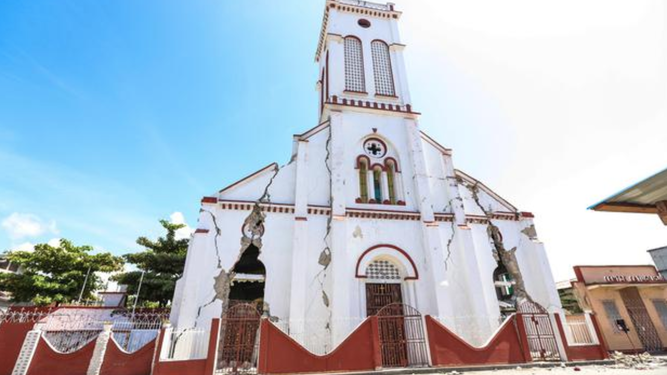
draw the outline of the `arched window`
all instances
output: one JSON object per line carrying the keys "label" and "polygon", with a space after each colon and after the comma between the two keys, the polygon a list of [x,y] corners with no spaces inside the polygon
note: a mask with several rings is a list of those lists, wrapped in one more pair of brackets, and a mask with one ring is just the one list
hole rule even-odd
{"label": "arched window", "polygon": [[378,40],[371,42],[371,50],[372,54],[376,94],[390,96],[395,96],[395,91],[389,47],[385,42]]}
{"label": "arched window", "polygon": [[379,203],[383,203],[382,194],[382,171],[381,167],[378,166],[373,169],[373,180],[374,198],[375,202]]}
{"label": "arched window", "polygon": [[386,161],[386,169],[388,184],[388,191],[390,203],[393,205],[397,203],[396,194],[395,177],[395,173],[396,169],[395,162],[390,159]]}
{"label": "arched window", "polygon": [[359,177],[360,193],[361,203],[368,203],[368,176],[367,178],[368,170],[368,161],[362,158],[359,162]]}
{"label": "arched window", "polygon": [[345,86],[346,90],[356,92],[365,92],[365,81],[363,55],[363,50],[361,41],[355,37],[346,37],[344,43],[345,67]]}

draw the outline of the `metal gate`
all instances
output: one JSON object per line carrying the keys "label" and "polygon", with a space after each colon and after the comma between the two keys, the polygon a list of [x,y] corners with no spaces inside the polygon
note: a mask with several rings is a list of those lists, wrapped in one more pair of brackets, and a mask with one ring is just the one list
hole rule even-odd
{"label": "metal gate", "polygon": [[519,306],[518,313],[524,324],[528,345],[531,355],[533,361],[560,361],[561,359],[555,335],[556,334],[553,328],[549,314],[542,306],[532,302],[525,302]]}
{"label": "metal gate", "polygon": [[410,306],[402,304],[396,303],[383,307],[377,314],[382,360],[383,367],[417,367],[428,366],[428,357],[422,316],[417,310]]}
{"label": "metal gate", "polygon": [[633,325],[640,340],[644,350],[649,352],[662,350],[663,346],[661,340],[653,322],[650,317],[640,294],[636,287],[631,287],[620,290],[621,297],[631,319]]}
{"label": "metal gate", "polygon": [[227,311],[222,320],[223,334],[223,339],[220,356],[220,363],[219,367],[227,373],[238,373],[244,371],[253,371],[256,367],[257,361],[258,335],[261,317],[255,305],[248,304],[239,304],[232,307]]}

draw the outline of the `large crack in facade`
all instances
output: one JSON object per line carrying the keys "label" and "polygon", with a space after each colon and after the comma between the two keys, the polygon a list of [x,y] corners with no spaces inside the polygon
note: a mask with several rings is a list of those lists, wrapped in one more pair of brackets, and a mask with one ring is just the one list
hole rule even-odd
{"label": "large crack in facade", "polygon": [[469,190],[475,203],[487,218],[488,223],[487,228],[487,234],[493,246],[493,255],[499,265],[504,266],[512,278],[514,285],[514,295],[513,297],[515,308],[519,309],[519,306],[525,302],[536,303],[526,290],[525,283],[516,256],[517,247],[516,246],[508,250],[504,245],[503,238],[500,228],[493,223],[492,208],[485,208],[480,201],[478,182],[472,185],[468,184],[462,179],[458,178],[457,181]]}

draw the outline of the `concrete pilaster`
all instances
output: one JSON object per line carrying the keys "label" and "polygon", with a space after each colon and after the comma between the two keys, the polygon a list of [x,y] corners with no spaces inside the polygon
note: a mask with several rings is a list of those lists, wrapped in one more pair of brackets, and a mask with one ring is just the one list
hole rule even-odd
{"label": "concrete pilaster", "polygon": [[99,375],[104,361],[104,357],[106,352],[107,346],[111,338],[112,332],[112,323],[105,323],[102,331],[96,340],[94,351],[90,361],[89,366],[87,371],[87,375]]}
{"label": "concrete pilaster", "polygon": [[42,334],[42,328],[41,324],[36,324],[34,328],[27,333],[23,343],[18,357],[11,375],[26,375],[28,371],[35,352]]}

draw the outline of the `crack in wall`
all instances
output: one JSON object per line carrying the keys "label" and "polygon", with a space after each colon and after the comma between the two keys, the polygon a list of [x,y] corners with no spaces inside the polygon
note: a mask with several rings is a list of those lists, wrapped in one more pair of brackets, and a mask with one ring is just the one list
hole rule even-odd
{"label": "crack in wall", "polygon": [[[451,235],[449,239],[446,246],[447,250],[447,255],[444,262],[445,264],[445,269],[447,272],[448,267],[452,254],[451,246],[455,238],[456,232],[456,219],[452,217],[451,226]],[[457,195],[457,197],[450,199],[444,209],[444,213],[455,213],[453,202],[458,201],[463,209],[463,201],[461,197]]]}
{"label": "crack in wall", "polygon": [[325,147],[326,149],[325,165],[327,169],[329,177],[330,201],[331,208],[327,222],[326,231],[323,240],[325,248],[321,253],[318,262],[323,268],[316,277],[319,282],[322,294],[322,302],[329,312],[328,316],[328,320],[325,326],[325,330],[331,332],[331,327],[332,311],[330,307],[330,300],[325,290],[325,285],[324,285],[328,275],[328,269],[332,261],[332,252],[329,244],[333,218],[334,207],[333,184],[333,175],[330,163],[331,163],[331,144],[333,132],[330,124],[329,128],[329,132]]}
{"label": "crack in wall", "polygon": [[536,303],[526,290],[524,280],[516,256],[517,247],[507,250],[504,244],[502,234],[500,228],[493,223],[492,218],[492,208],[485,209],[480,201],[479,194],[479,183],[477,182],[473,185],[469,185],[459,178],[456,180],[470,191],[474,202],[484,214],[487,218],[488,222],[487,229],[487,234],[493,245],[494,251],[494,257],[498,263],[504,265],[507,271],[511,276],[514,281],[514,288],[515,292],[513,297],[515,306],[518,309],[521,304],[525,302]]}
{"label": "crack in wall", "polygon": [[209,214],[210,215],[216,231],[216,234],[214,239],[214,243],[216,251],[217,260],[218,260],[217,268],[220,269],[222,268],[222,262],[219,250],[217,238],[221,236],[221,230],[217,224],[217,220],[214,214],[211,212],[207,210],[201,209],[201,212],[205,212]]}

